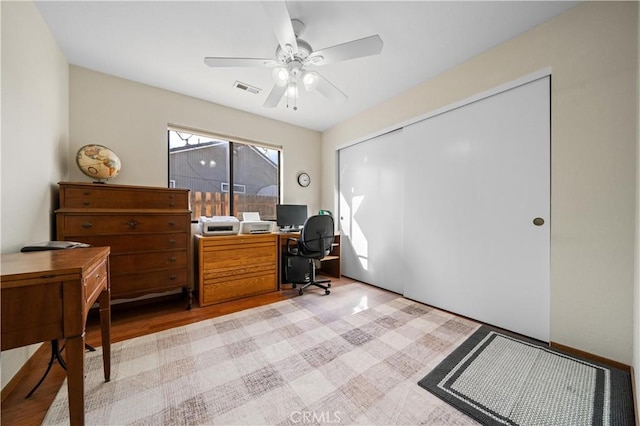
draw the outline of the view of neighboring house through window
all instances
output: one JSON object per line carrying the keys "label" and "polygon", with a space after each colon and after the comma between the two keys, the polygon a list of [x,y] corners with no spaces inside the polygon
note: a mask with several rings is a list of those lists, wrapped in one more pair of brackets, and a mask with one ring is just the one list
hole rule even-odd
{"label": "view of neighboring house through window", "polygon": [[168,129],[169,157],[169,187],[190,189],[192,219],[197,221],[200,216],[221,216],[232,215],[242,220],[242,212],[259,212],[262,219],[269,220],[276,220],[275,207],[279,200],[280,153],[278,149],[226,140],[221,138],[172,129]]}

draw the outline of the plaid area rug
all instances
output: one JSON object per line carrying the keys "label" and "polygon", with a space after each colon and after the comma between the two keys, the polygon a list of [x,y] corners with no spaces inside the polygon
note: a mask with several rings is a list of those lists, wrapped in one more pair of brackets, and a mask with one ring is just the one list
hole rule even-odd
{"label": "plaid area rug", "polygon": [[[477,424],[473,420],[416,386],[416,382],[441,361],[457,346],[474,332],[478,324],[383,291],[358,301],[341,299],[338,286],[329,297],[311,294],[113,344],[111,381],[104,384],[100,350],[87,354],[85,370],[85,422],[92,425],[148,424],[158,425],[199,424],[409,424]],[[68,424],[67,387],[65,382],[45,417],[44,424]]]}
{"label": "plaid area rug", "polygon": [[494,330],[483,325],[468,339],[422,380],[418,384],[450,404],[486,425],[634,425],[630,374],[621,370],[573,357],[531,341],[525,341]]}

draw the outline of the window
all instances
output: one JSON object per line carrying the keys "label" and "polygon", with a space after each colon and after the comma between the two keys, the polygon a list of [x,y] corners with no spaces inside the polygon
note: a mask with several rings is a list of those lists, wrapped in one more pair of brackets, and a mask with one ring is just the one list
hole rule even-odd
{"label": "window", "polygon": [[279,203],[280,185],[280,153],[279,149],[219,138],[210,135],[198,134],[175,129],[168,129],[169,158],[169,187],[190,189],[192,220],[197,221],[200,216],[210,216],[231,215],[242,219],[242,212],[259,212],[261,217],[266,220],[276,220],[275,206]]}

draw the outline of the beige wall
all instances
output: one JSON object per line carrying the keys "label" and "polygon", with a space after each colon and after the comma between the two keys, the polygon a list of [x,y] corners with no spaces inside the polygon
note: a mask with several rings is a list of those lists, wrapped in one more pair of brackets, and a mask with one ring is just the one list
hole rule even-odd
{"label": "beige wall", "polygon": [[[70,70],[70,152],[75,153],[80,146],[92,143],[102,144],[112,149],[122,161],[122,171],[111,183],[120,184],[166,186],[168,181],[168,166],[167,125],[170,124],[283,147],[283,202],[308,204],[310,211],[318,211],[320,203],[320,179],[313,179],[320,176],[321,137],[320,133],[160,89],[71,65]],[[302,188],[296,184],[296,176],[303,169],[313,177],[310,187]],[[76,181],[91,181],[80,172],[74,163],[70,168],[69,179]]]}
{"label": "beige wall", "polygon": [[323,133],[323,205],[336,209],[336,149],[487,90],[549,67],[552,72],[551,339],[556,342],[628,364],[632,364],[636,164],[638,65],[638,2],[587,2],[557,17],[331,129]]}
{"label": "beige wall", "polygon": [[[52,239],[52,212],[55,202],[54,188],[66,173],[68,145],[68,64],[34,5],[30,2],[4,2],[0,4],[1,12],[2,56],[1,79],[2,106],[1,153],[1,253],[16,252],[25,244]],[[39,345],[1,352],[1,378],[3,388]],[[37,315],[26,310],[25,315]]]}

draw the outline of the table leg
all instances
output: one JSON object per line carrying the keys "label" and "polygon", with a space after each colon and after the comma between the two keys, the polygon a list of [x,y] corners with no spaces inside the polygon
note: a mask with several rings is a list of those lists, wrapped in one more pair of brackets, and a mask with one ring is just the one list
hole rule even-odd
{"label": "table leg", "polygon": [[65,349],[67,361],[67,378],[69,401],[69,413],[71,426],[76,426],[84,425],[84,332],[82,335],[69,338],[66,339]]}
{"label": "table leg", "polygon": [[101,328],[101,337],[103,352],[103,366],[105,382],[110,382],[111,353],[110,324],[111,324],[110,307],[110,292],[108,288],[106,290],[100,293],[99,300],[99,308]]}

